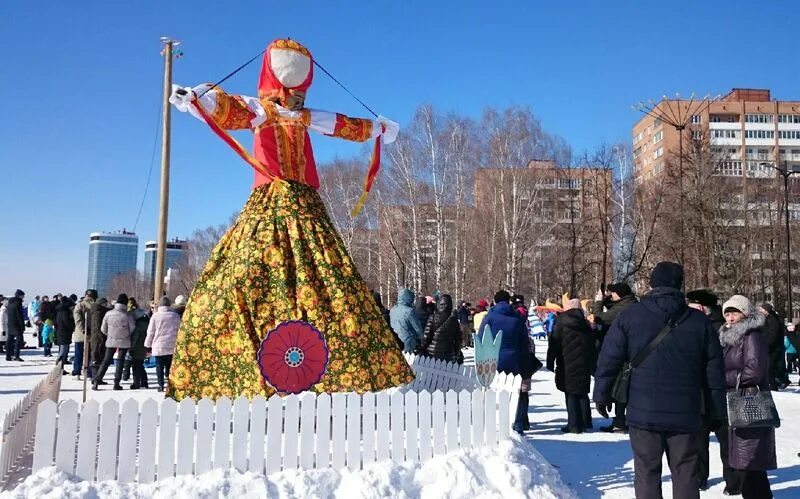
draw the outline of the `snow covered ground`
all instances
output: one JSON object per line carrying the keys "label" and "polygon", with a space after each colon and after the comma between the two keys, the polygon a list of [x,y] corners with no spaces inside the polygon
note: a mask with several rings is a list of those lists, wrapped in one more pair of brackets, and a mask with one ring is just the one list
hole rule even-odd
{"label": "snow covered ground", "polygon": [[[601,433],[598,428],[610,423],[593,411],[594,431],[578,435],[561,433],[560,428],[566,424],[566,411],[563,393],[556,390],[553,373],[542,370],[534,375],[529,410],[532,426],[527,436],[546,459],[559,470],[563,481],[573,489],[582,498],[634,498],[632,453],[627,435]],[[800,459],[797,455],[800,450],[800,425],[794,422],[794,414],[800,414],[800,389],[797,385],[798,375],[792,375],[793,387],[773,395],[782,419],[782,427],[778,429],[776,434],[779,469],[768,473],[775,498],[800,498]],[[710,449],[710,489],[700,495],[705,498],[722,498],[724,485],[718,445],[713,434]],[[669,478],[669,469],[664,459],[663,497],[672,497],[671,487],[667,482]],[[537,356],[544,362],[547,345],[545,341],[537,342]]]}
{"label": "snow covered ground", "polygon": [[[594,432],[577,435],[561,433],[560,428],[567,422],[563,394],[555,389],[553,373],[543,370],[534,375],[529,413],[533,427],[524,440],[517,439],[504,443],[498,450],[478,449],[445,455],[425,463],[411,464],[379,463],[359,472],[326,470],[277,474],[269,477],[218,471],[196,478],[177,478],[150,485],[125,485],[114,482],[92,483],[81,482],[51,469],[31,477],[14,491],[1,497],[345,497],[491,497],[572,498],[629,498],[634,496],[632,457],[627,435],[601,433],[596,428],[609,423],[594,413]],[[800,497],[800,426],[793,424],[793,415],[800,412],[800,389],[797,375],[792,375],[794,387],[774,395],[784,423],[777,431],[778,461],[780,468],[769,475],[775,497]],[[24,351],[26,363],[8,363],[0,356],[0,412],[9,407],[53,367],[52,357],[44,360],[38,351]],[[123,382],[124,391],[113,391],[109,384],[97,392],[88,391],[88,396],[101,402],[109,398],[164,399],[156,390],[128,390],[129,382]],[[717,444],[712,434],[710,489],[701,497],[722,498],[723,485]],[[62,399],[81,400],[81,383],[67,375],[62,384]],[[671,497],[668,466],[664,462],[664,497]],[[537,342],[537,353],[543,361],[546,354],[546,341]],[[156,387],[154,369],[148,369],[151,387]],[[466,350],[466,362],[472,361],[472,351]],[[113,368],[105,377],[110,382],[113,376]]]}

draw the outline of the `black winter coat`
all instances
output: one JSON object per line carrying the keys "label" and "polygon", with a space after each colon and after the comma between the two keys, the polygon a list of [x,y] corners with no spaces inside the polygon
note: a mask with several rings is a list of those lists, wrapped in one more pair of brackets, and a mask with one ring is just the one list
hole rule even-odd
{"label": "black winter coat", "polygon": [[708,419],[721,420],[725,412],[725,386],[721,345],[708,317],[700,311],[687,309],[684,295],[677,289],[660,287],[654,289],[637,304],[631,305],[616,318],[603,344],[595,374],[594,401],[601,403],[610,403],[613,384],[624,363],[629,362],[655,338],[670,317],[682,317],[681,321],[631,375],[627,411],[628,425],[641,429],[655,431],[696,432],[702,423],[702,394],[704,390],[711,396],[706,408]]}
{"label": "black winter coat", "polygon": [[[602,344],[614,321],[619,314],[633,304],[637,303],[637,298],[633,295],[628,295],[615,302],[610,302],[606,303],[598,301],[594,303],[592,309],[594,316],[594,321],[598,330],[596,334],[599,344],[598,349],[602,347]],[[609,309],[603,312],[604,305]]]}
{"label": "black winter coat", "polygon": [[450,362],[464,362],[461,353],[461,331],[459,321],[453,313],[452,300],[448,295],[443,295],[440,299],[435,313],[430,316],[425,327],[420,351],[427,356]]}
{"label": "black winter coat", "polygon": [[786,333],[786,329],[782,319],[774,311],[766,316],[762,330],[768,349],[770,381],[772,382],[776,380],[780,383],[785,377],[785,345],[784,340]]}
{"label": "black winter coat", "polygon": [[64,298],[56,308],[56,345],[70,345],[72,342],[72,336],[75,330],[75,325],[73,311],[74,304],[68,298]]}
{"label": "black winter coat", "polygon": [[43,322],[49,319],[55,323],[55,310],[52,302],[49,301],[45,302],[44,301],[40,304],[39,315],[39,319]]}
{"label": "black winter coat", "polygon": [[588,394],[590,390],[590,382],[596,359],[596,353],[595,340],[590,326],[580,309],[571,309],[558,316],[553,332],[550,336],[547,357],[547,369],[555,372],[556,386],[558,390],[570,394]]}
{"label": "black winter coat", "polygon": [[[724,356],[726,385],[730,389],[734,389],[738,386],[746,392],[769,391],[770,385],[768,370],[768,350],[763,329],[764,318],[760,316],[753,316],[729,327],[724,327],[720,334],[720,341],[724,348]],[[755,428],[751,429],[729,429],[729,464],[733,469],[748,470],[769,470],[777,468],[775,437],[775,431],[771,428]]]}
{"label": "black winter coat", "polygon": [[22,302],[22,298],[14,296],[16,297],[9,298],[7,304],[7,336],[21,336],[24,334],[25,324],[24,312]]}
{"label": "black winter coat", "polygon": [[104,355],[106,336],[102,333],[101,328],[104,316],[110,310],[106,298],[101,298],[93,304],[90,310],[88,323],[89,327],[89,335],[90,346],[92,353],[92,359],[98,362],[102,361]]}

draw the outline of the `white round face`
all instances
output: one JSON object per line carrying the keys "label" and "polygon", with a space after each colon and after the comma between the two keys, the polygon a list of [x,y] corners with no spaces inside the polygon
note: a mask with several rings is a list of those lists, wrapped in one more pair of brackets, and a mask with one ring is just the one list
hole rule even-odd
{"label": "white round face", "polygon": [[293,88],[302,84],[307,78],[311,70],[311,59],[307,56],[295,50],[278,48],[272,48],[270,54],[270,60],[272,72],[280,83],[287,88]]}

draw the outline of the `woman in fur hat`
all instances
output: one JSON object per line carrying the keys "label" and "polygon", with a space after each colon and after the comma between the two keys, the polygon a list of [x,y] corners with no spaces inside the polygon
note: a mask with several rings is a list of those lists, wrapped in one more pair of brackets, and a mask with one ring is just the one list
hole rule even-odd
{"label": "woman in fur hat", "polygon": [[[720,332],[720,341],[724,350],[725,375],[728,389],[743,389],[748,392],[770,391],[769,374],[768,346],[763,336],[764,317],[754,311],[749,299],[740,295],[734,295],[723,306],[723,311],[726,321]],[[732,481],[726,480],[728,486],[725,490],[728,496],[741,493],[744,498],[771,498],[772,496],[766,470],[777,469],[775,438],[774,428],[759,428],[735,429],[727,428],[728,442],[719,442],[728,448],[728,462],[723,464],[727,472],[728,466],[739,479],[740,490],[730,490]]]}

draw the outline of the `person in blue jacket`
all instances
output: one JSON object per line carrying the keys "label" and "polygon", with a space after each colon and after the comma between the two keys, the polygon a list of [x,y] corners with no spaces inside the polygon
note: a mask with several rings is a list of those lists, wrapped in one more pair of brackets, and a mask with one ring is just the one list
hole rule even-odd
{"label": "person in blue jacket", "polygon": [[403,343],[403,351],[410,353],[415,351],[422,338],[424,324],[421,324],[413,307],[414,301],[414,294],[410,289],[403,288],[399,290],[397,303],[390,311],[390,325],[392,329]]}
{"label": "person in blue jacket", "polygon": [[487,324],[495,337],[498,331],[503,331],[502,341],[499,353],[497,371],[520,375],[525,381],[520,391],[515,420],[513,427],[518,433],[522,433],[530,428],[528,417],[530,378],[533,373],[532,350],[525,322],[518,312],[510,304],[510,295],[507,291],[501,290],[494,295],[494,306],[488,313],[480,325],[479,332],[482,339]]}
{"label": "person in blue jacket", "polygon": [[786,355],[787,373],[793,373],[798,370],[798,354],[796,349],[787,335],[784,339],[784,343]]}

